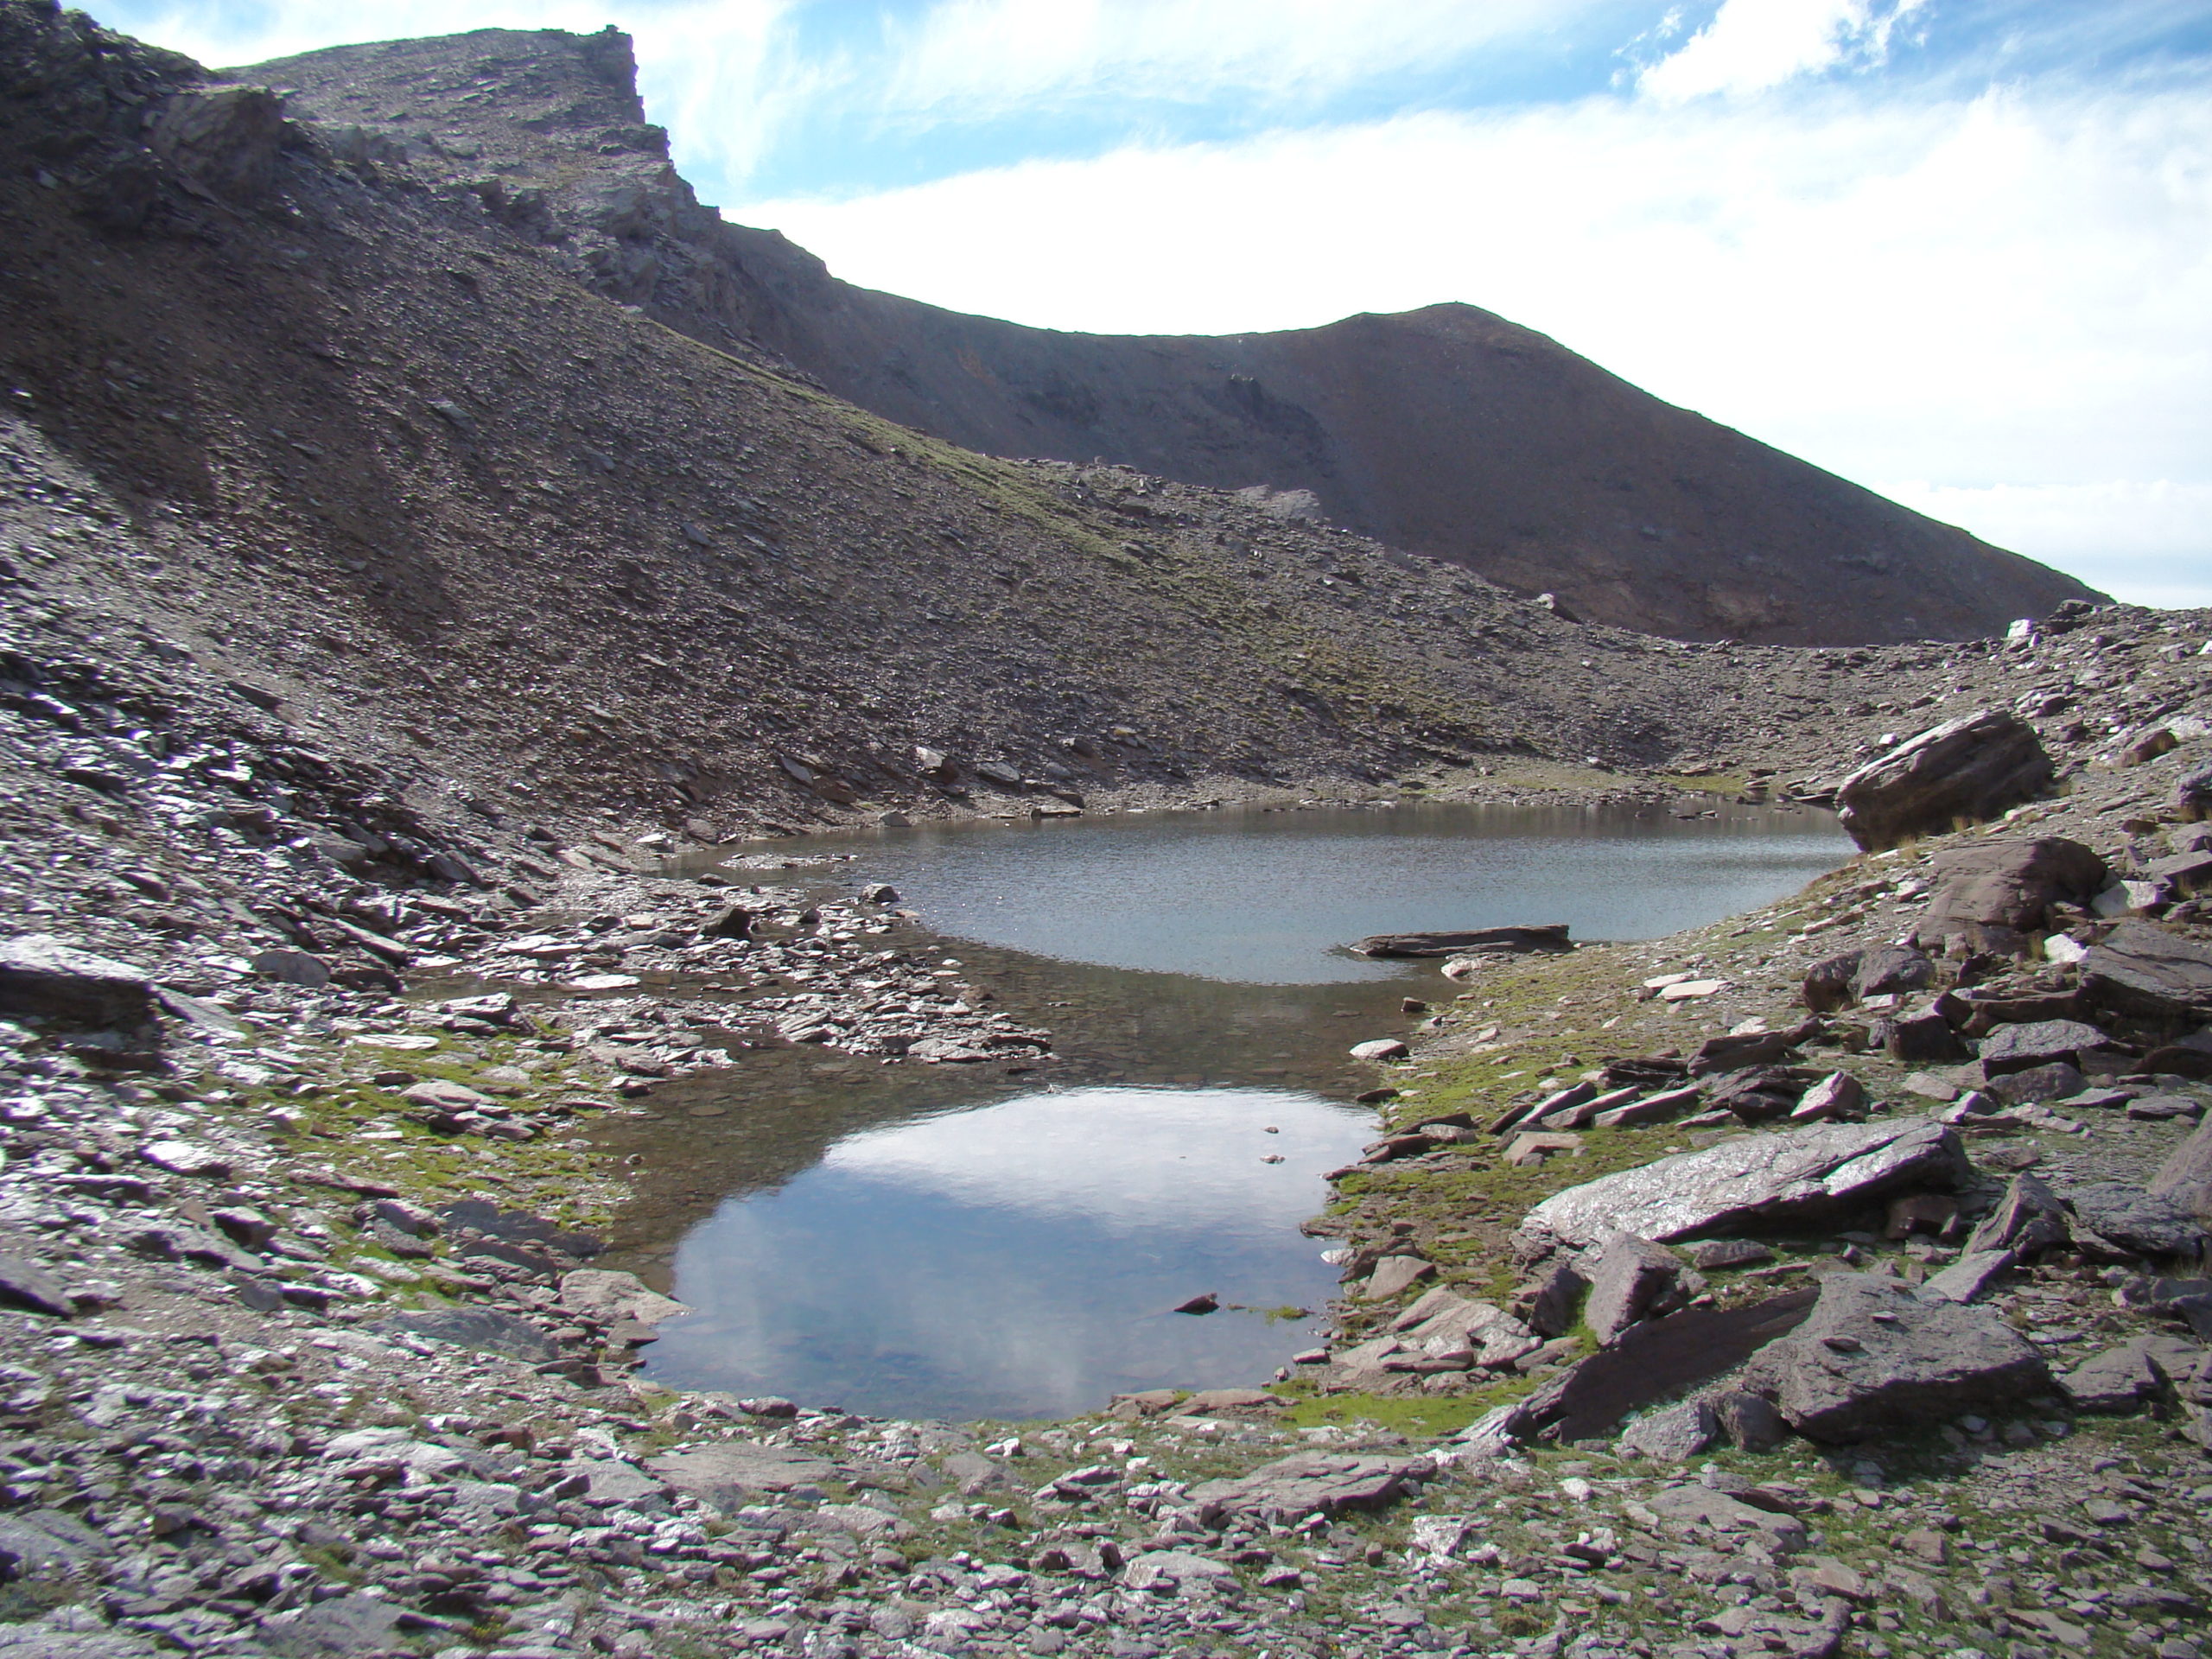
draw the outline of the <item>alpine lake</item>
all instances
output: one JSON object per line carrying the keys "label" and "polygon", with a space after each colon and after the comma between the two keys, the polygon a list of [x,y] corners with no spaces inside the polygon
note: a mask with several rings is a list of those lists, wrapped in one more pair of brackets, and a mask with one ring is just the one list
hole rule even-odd
{"label": "alpine lake", "polygon": [[[918,919],[886,941],[992,994],[999,1007],[1052,1033],[1053,1053],[968,1065],[891,1061],[808,1045],[745,1052],[734,1065],[657,1087],[644,1113],[605,1121],[599,1147],[631,1165],[636,1190],[605,1264],[641,1272],[694,1310],[658,1327],[643,1375],[672,1387],[790,1398],[887,1417],[957,1420],[1068,1416],[1136,1389],[1255,1385],[1316,1339],[1338,1274],[1300,1226],[1327,1203],[1326,1173],[1357,1160],[1376,1121],[1354,1097],[1377,1080],[1347,1052],[1357,1041],[1405,1029],[1404,997],[1448,1001],[1459,990],[1433,961],[1370,961],[1343,948],[1370,934],[1565,921],[1577,941],[1653,938],[1767,904],[1847,859],[1852,847],[1829,815],[1796,807],[1504,807],[1443,804],[1149,814],[873,830],[778,842],[779,857],[834,856],[842,887],[888,882]],[[1218,1304],[1205,1315],[1175,1311],[1200,1295]]]}

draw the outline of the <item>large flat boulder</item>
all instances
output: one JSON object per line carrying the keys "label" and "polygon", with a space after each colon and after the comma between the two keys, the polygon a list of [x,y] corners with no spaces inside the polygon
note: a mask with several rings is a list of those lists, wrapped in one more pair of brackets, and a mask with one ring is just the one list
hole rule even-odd
{"label": "large flat boulder", "polygon": [[1850,1443],[1891,1429],[1917,1428],[1963,1412],[2007,1408],[2052,1388],[2050,1374],[2040,1352],[1986,1308],[1947,1300],[1921,1301],[1904,1283],[1884,1275],[1838,1274],[1823,1279],[1814,1308],[1794,1333],[1756,1354],[1743,1373],[1745,1389],[1770,1396],[1789,1425],[1809,1439],[1829,1443]]}
{"label": "large flat boulder", "polygon": [[2068,1189],[2063,1194],[2077,1218],[2073,1230],[2075,1242],[2082,1243],[2084,1230],[2118,1249],[2149,1257],[2196,1257],[2206,1242],[2204,1231],[2193,1213],[2174,1197],[2123,1183],[2096,1183]]}
{"label": "large flat boulder", "polygon": [[725,1510],[734,1510],[766,1494],[788,1492],[798,1488],[817,1486],[838,1478],[836,1466],[826,1459],[798,1448],[749,1442],[734,1441],[653,1458],[646,1466],[671,1486]]}
{"label": "large flat boulder", "polygon": [[1500,926],[1462,931],[1418,932],[1370,936],[1356,942],[1350,948],[1357,954],[1376,958],[1421,958],[1465,955],[1501,955],[1564,952],[1573,950],[1567,924]]}
{"label": "large flat boulder", "polygon": [[154,988],[150,977],[137,968],[77,949],[50,935],[22,935],[0,941],[0,1013],[38,1014],[86,1025],[136,1027],[149,1018],[153,1009]]}
{"label": "large flat boulder", "polygon": [[2212,1018],[2212,948],[2146,919],[2130,918],[2120,921],[2101,942],[2089,948],[2080,966],[2082,990],[2096,1006],[2120,1013],[2156,1019]]}
{"label": "large flat boulder", "polygon": [[1850,774],[1838,790],[1839,817],[1844,827],[1863,849],[1883,850],[1916,835],[1948,832],[1961,823],[1986,820],[2037,795],[2052,781],[2056,770],[2031,727],[2010,712],[1984,709],[1917,734]]}
{"label": "large flat boulder", "polygon": [[1535,1240],[1586,1249],[1618,1232],[1666,1243],[1769,1227],[1783,1229],[1819,1224],[1904,1189],[1953,1187],[1972,1173],[1956,1135],[1932,1119],[1908,1118],[1860,1124],[1825,1123],[1795,1130],[1732,1139],[1567,1189],[1539,1204],[1523,1221],[1522,1231]]}
{"label": "large flat boulder", "polygon": [[1231,1516],[1270,1522],[1295,1522],[1313,1514],[1332,1515],[1344,1510],[1380,1507],[1403,1494],[1408,1483],[1425,1479],[1434,1469],[1429,1459],[1306,1452],[1266,1464],[1241,1477],[1207,1481],[1192,1489],[1189,1497],[1210,1525]]}

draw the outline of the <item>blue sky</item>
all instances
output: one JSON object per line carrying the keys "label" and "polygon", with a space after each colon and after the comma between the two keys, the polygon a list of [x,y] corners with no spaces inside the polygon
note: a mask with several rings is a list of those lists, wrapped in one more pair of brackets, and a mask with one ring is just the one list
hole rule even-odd
{"label": "blue sky", "polygon": [[225,64],[350,41],[496,26],[629,29],[651,115],[671,127],[679,166],[733,219],[780,227],[855,282],[1041,326],[1129,332],[1243,332],[1462,299],[1541,329],[1646,388],[2144,603],[2212,605],[2212,0],[386,0],[371,14],[312,0],[131,0],[93,10],[105,22]]}

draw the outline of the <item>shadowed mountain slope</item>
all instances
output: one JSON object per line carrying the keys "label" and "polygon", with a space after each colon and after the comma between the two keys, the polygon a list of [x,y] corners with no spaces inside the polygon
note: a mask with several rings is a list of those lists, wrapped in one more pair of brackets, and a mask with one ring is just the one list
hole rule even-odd
{"label": "shadowed mountain slope", "polygon": [[2093,590],[1635,388],[1544,336],[1466,305],[1350,318],[1315,329],[1214,338],[1085,336],[963,315],[844,283],[780,235],[723,224],[669,165],[664,131],[645,122],[626,36],[486,29],[459,36],[334,48],[232,73],[295,89],[295,111],[352,130],[358,150],[479,191],[493,214],[575,260],[595,288],[689,333],[798,367],[842,397],[965,447],[999,455],[1107,460],[1186,482],[1287,494],[1279,511],[1305,510],[1304,490],[1330,519],[1390,544],[1458,563],[1525,595],[1548,589],[1587,619],[1689,639],[1840,643],[1981,636]]}

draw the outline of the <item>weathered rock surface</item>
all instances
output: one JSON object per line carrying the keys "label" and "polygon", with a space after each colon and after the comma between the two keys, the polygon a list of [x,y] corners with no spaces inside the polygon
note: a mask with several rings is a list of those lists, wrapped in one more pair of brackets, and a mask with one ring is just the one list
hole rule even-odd
{"label": "weathered rock surface", "polygon": [[1295,1521],[1314,1513],[1333,1514],[1344,1510],[1378,1507],[1402,1495],[1408,1483],[1426,1478],[1434,1467],[1428,1459],[1306,1452],[1269,1462],[1242,1477],[1204,1482],[1190,1490],[1190,1500],[1210,1523],[1224,1516],[1236,1516],[1268,1522]]}
{"label": "weathered rock surface", "polygon": [[2068,1188],[2063,1195],[2075,1214],[2075,1235],[2078,1243],[2084,1230],[2125,1250],[2151,1257],[2195,1257],[2205,1243],[2205,1232],[2192,1212],[2176,1197],[2120,1183],[2097,1183]]}
{"label": "weathered rock surface", "polygon": [[2205,1360],[2207,1351],[2196,1342],[2161,1333],[2146,1333],[2089,1357],[2058,1379],[2063,1394],[2078,1409],[2098,1412],[2125,1412],[2137,1409],[2159,1397],[2175,1382],[2187,1380]]}
{"label": "weathered rock surface", "polygon": [[1601,1344],[1611,1343],[1630,1326],[1669,1300],[1683,1273],[1682,1263],[1673,1253],[1644,1238],[1620,1233],[1603,1241],[1590,1272],[1591,1284],[1582,1318]]}
{"label": "weathered rock surface", "polygon": [[2081,961],[2082,990],[2097,1005],[2120,1013],[2156,1019],[2206,1018],[2212,1015],[2212,948],[2151,921],[2129,917],[2120,921]]}
{"label": "weathered rock surface", "polygon": [[1844,828],[1866,850],[1884,850],[1915,835],[1950,830],[1961,823],[1986,819],[2035,796],[2052,781],[2054,767],[2032,728],[2008,711],[1982,709],[1920,733],[1851,774],[1838,789],[1838,812]]}
{"label": "weathered rock surface", "polygon": [[2157,1171],[2149,1184],[2149,1192],[2170,1199],[2204,1224],[2212,1225],[2212,1116],[2208,1116],[2182,1145],[2176,1148]]}
{"label": "weathered rock surface", "polygon": [[667,1454],[650,1459],[646,1467],[671,1486],[726,1510],[735,1510],[761,1494],[787,1492],[836,1479],[836,1466],[826,1458],[798,1448],[744,1442],[726,1442],[693,1451]]}
{"label": "weathered rock surface", "polygon": [[2021,840],[1997,840],[1938,850],[1931,871],[1937,889],[1915,933],[1925,943],[1961,937],[1974,948],[2020,955],[2025,935],[2042,930],[2053,901],[2086,906],[2105,886],[2109,877],[2104,860],[2090,849],[2067,837],[2048,836]]}
{"label": "weathered rock surface", "polygon": [[570,1313],[609,1323],[627,1319],[649,1326],[691,1312],[687,1305],[652,1290],[632,1274],[600,1269],[579,1269],[563,1276],[559,1292],[561,1306]]}
{"label": "weathered rock surface", "polygon": [[0,1011],[38,1014],[89,1025],[136,1027],[152,1011],[153,986],[148,976],[138,969],[77,949],[50,935],[29,935],[0,941]]}
{"label": "weathered rock surface", "polygon": [[1609,1233],[1628,1233],[1664,1243],[1766,1226],[1789,1227],[1821,1222],[1907,1187],[1950,1188],[1964,1178],[1969,1168],[1955,1134],[1930,1120],[1906,1119],[1859,1125],[1827,1125],[1731,1140],[1702,1150],[1678,1154],[1563,1191],[1535,1206],[1522,1226],[1529,1236],[1581,1247],[1596,1244]]}
{"label": "weathered rock surface", "polygon": [[1876,1275],[1834,1274],[1822,1280],[1812,1312],[1795,1332],[1755,1356],[1745,1370],[1744,1386],[1772,1397],[1782,1414],[1798,1432],[1820,1441],[1850,1442],[1891,1429],[1918,1426],[1967,1411],[2009,1408],[2050,1387],[2050,1372],[2037,1351],[1992,1313],[1955,1302],[1918,1300],[1900,1281]]}

